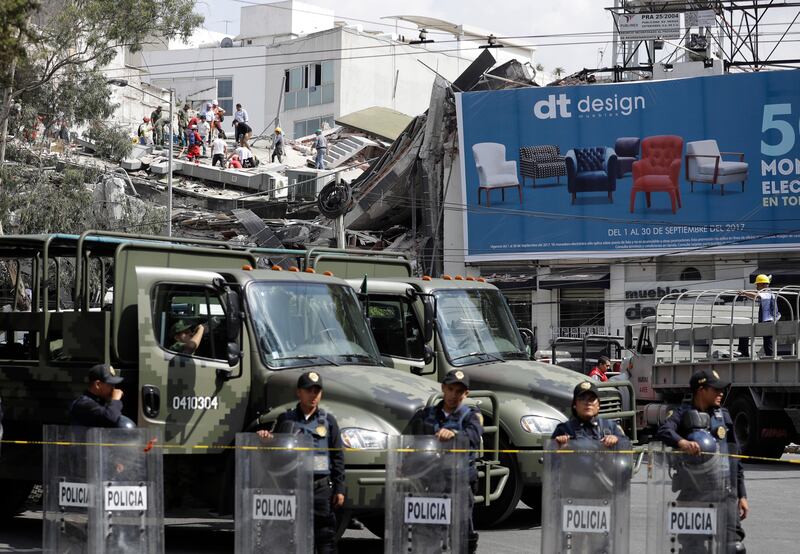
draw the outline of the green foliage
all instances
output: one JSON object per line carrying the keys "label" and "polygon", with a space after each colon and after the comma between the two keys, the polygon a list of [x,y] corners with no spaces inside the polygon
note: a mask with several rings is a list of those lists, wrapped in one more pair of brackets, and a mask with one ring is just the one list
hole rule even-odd
{"label": "green foliage", "polygon": [[[115,106],[111,101],[111,92],[106,84],[106,77],[98,68],[83,71],[73,70],[63,72],[58,78],[49,81],[36,88],[23,90],[17,99],[23,107],[22,124],[32,121],[39,114],[47,131],[59,125],[62,119],[74,124],[81,124],[94,119],[108,119],[113,113]],[[17,79],[19,87],[36,78],[39,69],[28,60],[19,62],[17,70]]]}
{"label": "green foliage", "polygon": [[85,223],[91,219],[93,209],[91,192],[84,186],[84,177],[82,172],[75,170],[69,175],[69,180],[62,179],[60,182],[53,178],[54,174],[38,171],[28,171],[24,166],[16,171],[8,172],[3,178],[6,201],[10,210],[16,213],[18,219],[14,223],[14,232],[23,234],[60,232],[71,233],[78,233],[85,229]]}
{"label": "green foliage", "polygon": [[[26,51],[25,43],[29,45],[35,39],[34,33],[29,23],[29,19],[38,9],[39,3],[32,0],[0,0],[0,57],[4,66],[13,59],[25,57]],[[3,70],[0,74],[0,85],[7,84],[3,81],[7,76]]]}
{"label": "green foliage", "polygon": [[11,101],[0,107],[0,124],[8,117],[11,104],[15,101],[45,117],[45,125],[49,127],[62,118],[79,123],[89,120],[108,118],[113,111],[110,101],[109,86],[100,70],[114,60],[121,46],[134,53],[148,43],[176,38],[186,40],[203,21],[202,16],[194,13],[195,0],[45,0],[38,11],[30,0],[0,0],[0,22],[5,26],[0,48],[1,78],[9,79],[12,59],[17,61]]}
{"label": "green foliage", "polygon": [[108,126],[100,122],[93,122],[89,129],[88,136],[94,142],[97,153],[102,157],[117,161],[128,156],[131,152],[133,146],[128,132],[121,128]]}
{"label": "green foliage", "polygon": [[[126,194],[118,194],[107,197],[102,191],[104,177],[99,169],[92,167],[68,167],[61,173],[53,171],[43,172],[37,168],[25,165],[5,165],[0,173],[4,186],[0,191],[0,209],[4,231],[17,234],[32,234],[57,232],[78,234],[89,229],[108,230],[149,234],[161,234],[165,229],[166,211],[164,207],[150,204]],[[87,184],[95,183],[96,191],[92,192]]]}

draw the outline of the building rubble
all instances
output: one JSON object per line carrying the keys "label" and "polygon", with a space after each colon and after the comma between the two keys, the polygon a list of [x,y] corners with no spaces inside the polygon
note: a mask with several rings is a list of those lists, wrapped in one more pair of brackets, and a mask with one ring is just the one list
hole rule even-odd
{"label": "building rubble", "polygon": [[[173,233],[200,238],[211,238],[275,248],[295,248],[313,245],[335,245],[334,218],[320,212],[320,193],[328,183],[337,183],[353,197],[343,215],[346,247],[407,252],[417,263],[419,272],[438,274],[442,272],[443,254],[442,236],[445,188],[458,185],[452,174],[458,148],[454,92],[535,86],[528,68],[513,60],[492,70],[496,59],[486,50],[452,84],[437,75],[427,111],[411,120],[393,141],[370,129],[370,110],[348,119],[359,122],[357,128],[340,125],[323,130],[330,144],[326,170],[313,169],[312,143],[314,135],[286,141],[283,160],[272,163],[272,137],[257,137],[250,142],[259,165],[252,169],[223,169],[211,167],[209,155],[196,164],[185,161],[182,150],[176,146],[173,164]],[[143,203],[167,206],[168,162],[166,149],[135,145],[130,155],[117,164],[97,157],[92,142],[80,137],[70,149],[50,148],[47,143],[30,146],[14,141],[18,150],[38,158],[40,163],[58,169],[70,164],[95,167],[105,175],[101,186],[92,185],[96,199],[104,205],[111,223]],[[385,113],[397,129],[398,113]]]}

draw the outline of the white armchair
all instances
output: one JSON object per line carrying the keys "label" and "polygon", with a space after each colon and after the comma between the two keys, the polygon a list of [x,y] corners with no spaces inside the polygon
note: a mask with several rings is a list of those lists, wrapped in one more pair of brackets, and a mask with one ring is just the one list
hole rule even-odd
{"label": "white armchair", "polygon": [[497,143],[478,143],[471,146],[479,177],[478,202],[480,206],[481,191],[485,189],[487,206],[491,206],[491,199],[490,194],[492,189],[501,189],[503,202],[505,188],[518,188],[520,203],[522,205],[522,190],[518,178],[516,161],[505,159],[505,146]]}
{"label": "white armchair", "polygon": [[[749,167],[744,160],[744,154],[739,152],[720,152],[716,140],[701,140],[703,141],[688,142],[686,146],[686,180],[690,182],[692,193],[695,182],[709,183],[713,186],[718,183],[721,187],[721,194],[724,195],[724,184],[741,182],[742,191],[744,191],[745,183],[748,177]],[[738,156],[738,161],[725,161],[721,158],[725,155]]]}

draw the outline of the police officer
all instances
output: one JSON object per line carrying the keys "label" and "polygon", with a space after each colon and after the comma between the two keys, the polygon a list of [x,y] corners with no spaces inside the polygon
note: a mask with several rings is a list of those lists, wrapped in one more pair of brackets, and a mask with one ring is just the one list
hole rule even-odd
{"label": "police officer", "polygon": [[623,430],[614,422],[598,418],[600,407],[599,394],[595,382],[586,380],[580,383],[575,387],[573,392],[572,411],[573,417],[567,421],[558,424],[551,437],[561,446],[565,446],[570,439],[585,438],[599,440],[607,448],[613,447],[621,437],[625,437]]}
{"label": "police officer", "polygon": [[79,397],[72,402],[69,411],[71,425],[90,427],[104,427],[108,428],[121,427],[135,427],[131,420],[122,414],[122,403],[123,391],[115,387],[124,381],[118,374],[117,370],[109,364],[97,364],[88,371],[88,386],[86,391]]}
{"label": "police officer", "polygon": [[[730,415],[726,408],[721,407],[724,394],[729,384],[721,379],[715,370],[706,369],[694,373],[690,379],[690,388],[692,392],[692,404],[685,404],[674,410],[657,432],[656,438],[668,446],[678,449],[691,456],[699,456],[702,450],[700,445],[695,439],[697,435],[690,436],[697,427],[686,422],[700,420],[693,411],[708,415],[707,430],[717,443],[720,452],[738,454],[738,443]],[[740,522],[747,517],[749,510],[741,461],[737,458],[731,456],[728,461],[730,466],[731,480],[731,496],[728,504],[728,548],[730,552],[746,552],[742,543],[745,535]]]}
{"label": "police officer", "polygon": [[[313,370],[302,374],[298,379],[296,393],[299,401],[296,407],[279,416],[274,427],[275,432],[297,433],[310,436],[315,446],[314,461],[314,533],[315,550],[319,554],[327,554],[336,553],[336,521],[333,509],[344,505],[345,482],[343,446],[337,421],[334,416],[319,407],[323,390],[322,377]],[[257,432],[260,437],[267,439],[271,437],[271,433],[265,429]]]}
{"label": "police officer", "polygon": [[[469,377],[459,369],[448,372],[441,384],[443,399],[436,405],[419,410],[410,421],[409,426],[410,432],[415,435],[433,435],[443,442],[450,441],[458,435],[463,434],[469,442],[469,482],[472,490],[476,492],[478,474],[476,464],[477,452],[480,448],[480,443],[483,431],[481,414],[477,407],[462,404],[469,394]],[[473,498],[470,494],[468,540],[468,552],[473,553],[477,551],[479,535],[475,532],[472,517]]]}

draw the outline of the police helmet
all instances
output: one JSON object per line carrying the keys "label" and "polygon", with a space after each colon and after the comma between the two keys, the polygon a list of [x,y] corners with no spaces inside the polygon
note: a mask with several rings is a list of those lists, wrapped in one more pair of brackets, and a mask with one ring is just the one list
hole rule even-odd
{"label": "police helmet", "polygon": [[694,465],[702,464],[713,459],[712,455],[716,453],[717,449],[717,442],[708,430],[704,429],[696,429],[687,435],[687,441],[696,442],[700,447],[701,454],[698,456],[687,455],[684,460],[687,464]]}
{"label": "police helmet", "polygon": [[121,415],[117,423],[116,427],[119,428],[130,429],[134,429],[138,427],[131,419],[124,415]]}

